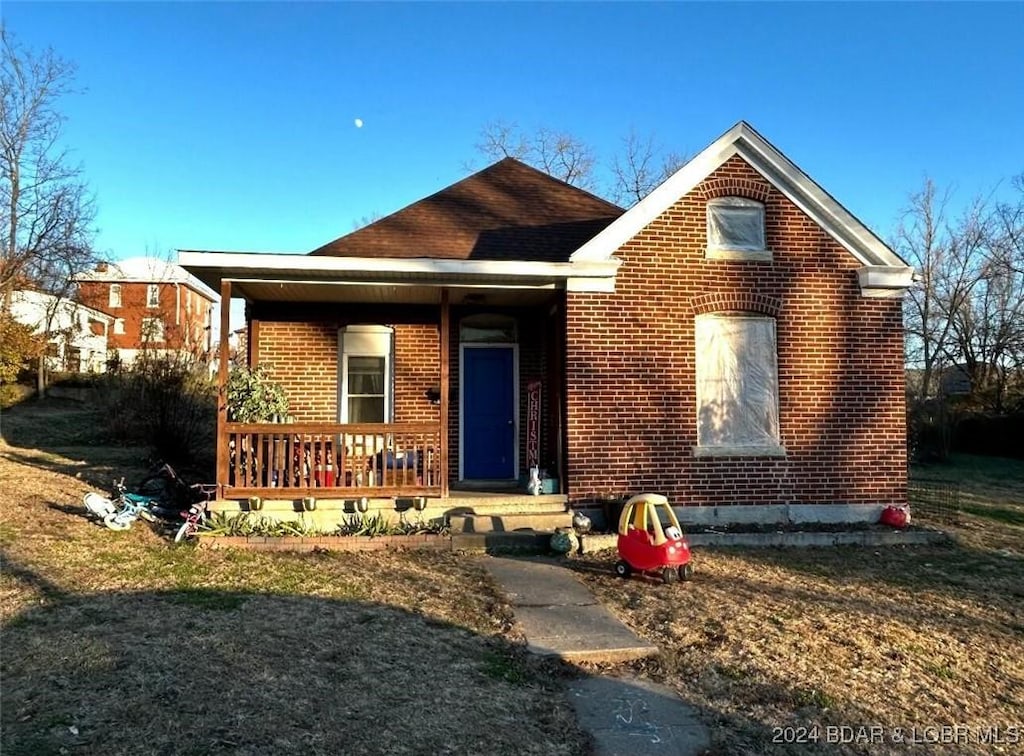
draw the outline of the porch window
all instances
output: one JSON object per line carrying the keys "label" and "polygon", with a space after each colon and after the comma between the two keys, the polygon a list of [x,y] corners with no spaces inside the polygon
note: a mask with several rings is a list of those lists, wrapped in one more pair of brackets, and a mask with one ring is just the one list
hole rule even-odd
{"label": "porch window", "polygon": [[699,315],[695,323],[697,418],[698,436],[697,456],[780,456],[785,454],[780,442],[777,361],[775,320],[770,317],[741,313]]}
{"label": "porch window", "polygon": [[347,367],[347,399],[348,423],[380,423],[385,421],[386,398],[386,359],[382,357],[354,356],[346,355]]}
{"label": "porch window", "polygon": [[393,344],[392,329],[384,326],[354,325],[339,330],[339,421],[343,423],[374,423],[391,422],[393,418]]}

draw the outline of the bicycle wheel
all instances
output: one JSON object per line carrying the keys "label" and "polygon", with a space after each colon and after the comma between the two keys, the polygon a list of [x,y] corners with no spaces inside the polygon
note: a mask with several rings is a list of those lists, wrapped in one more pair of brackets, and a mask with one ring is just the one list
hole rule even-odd
{"label": "bicycle wheel", "polygon": [[103,517],[103,522],[105,526],[112,530],[119,531],[125,530],[129,528],[132,522],[122,520],[115,514],[109,514]]}
{"label": "bicycle wheel", "polygon": [[185,522],[181,526],[176,533],[174,539],[174,543],[179,543],[194,533],[194,527],[193,523]]}
{"label": "bicycle wheel", "polygon": [[86,509],[94,516],[98,518],[102,518],[115,513],[116,509],[112,501],[109,499],[93,492],[85,494],[83,502]]}

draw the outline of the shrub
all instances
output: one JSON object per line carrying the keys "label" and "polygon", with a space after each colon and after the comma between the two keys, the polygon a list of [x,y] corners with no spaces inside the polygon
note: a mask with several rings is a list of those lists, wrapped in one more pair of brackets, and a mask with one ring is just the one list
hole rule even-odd
{"label": "shrub", "polygon": [[288,412],[288,401],[283,388],[271,379],[265,365],[261,364],[254,368],[236,367],[230,373],[227,384],[227,400],[229,421],[249,423],[267,422],[285,418]]}
{"label": "shrub", "polygon": [[20,373],[29,367],[30,361],[39,355],[43,345],[41,339],[35,335],[30,327],[18,322],[8,313],[0,311],[0,385],[12,384],[16,382]]}
{"label": "shrub", "polygon": [[101,380],[104,409],[110,435],[117,440],[148,445],[159,458],[176,463],[201,462],[212,469],[213,441],[216,424],[216,391],[203,366],[186,356],[145,354],[129,367],[103,376]]}

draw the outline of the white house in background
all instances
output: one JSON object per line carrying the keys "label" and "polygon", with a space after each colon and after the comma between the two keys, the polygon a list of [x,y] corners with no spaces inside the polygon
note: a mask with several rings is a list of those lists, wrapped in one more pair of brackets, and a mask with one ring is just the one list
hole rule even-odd
{"label": "white house in background", "polygon": [[32,328],[35,334],[49,333],[46,366],[51,371],[84,372],[102,372],[106,369],[108,334],[116,318],[100,311],[69,299],[33,290],[18,290],[13,293],[11,299],[11,313],[15,320]]}

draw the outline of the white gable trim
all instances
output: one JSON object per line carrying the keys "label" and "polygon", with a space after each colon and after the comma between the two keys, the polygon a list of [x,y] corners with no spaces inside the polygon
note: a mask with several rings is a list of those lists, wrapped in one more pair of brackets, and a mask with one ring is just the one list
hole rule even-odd
{"label": "white gable trim", "polygon": [[816,222],[863,265],[910,269],[906,263],[866,227],[794,164],[745,122],[740,121],[668,179],[650,194],[575,252],[570,258],[571,262],[596,261],[607,259],[651,222],[734,155],[739,155],[759,173]]}

